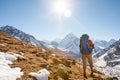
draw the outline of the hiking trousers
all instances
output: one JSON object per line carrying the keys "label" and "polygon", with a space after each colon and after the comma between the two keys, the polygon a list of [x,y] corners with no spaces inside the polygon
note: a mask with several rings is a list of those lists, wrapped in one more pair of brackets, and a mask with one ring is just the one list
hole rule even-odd
{"label": "hiking trousers", "polygon": [[86,63],[88,59],[88,62],[90,66],[91,70],[93,70],[93,66],[92,55],[91,53],[85,54],[83,52],[82,57],[83,69],[86,70]]}

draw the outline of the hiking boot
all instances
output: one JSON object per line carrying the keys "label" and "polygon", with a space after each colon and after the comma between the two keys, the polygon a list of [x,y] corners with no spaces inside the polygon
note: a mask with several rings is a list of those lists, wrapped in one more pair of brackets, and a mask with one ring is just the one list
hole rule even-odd
{"label": "hiking boot", "polygon": [[90,76],[93,77],[93,72],[91,72]]}
{"label": "hiking boot", "polygon": [[85,75],[84,73],[84,77],[87,79],[86,73]]}

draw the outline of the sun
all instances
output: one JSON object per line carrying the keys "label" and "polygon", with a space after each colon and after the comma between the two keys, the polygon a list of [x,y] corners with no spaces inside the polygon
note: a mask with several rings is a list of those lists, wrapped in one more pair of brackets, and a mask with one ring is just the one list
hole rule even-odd
{"label": "sun", "polygon": [[53,10],[55,14],[59,16],[70,17],[72,16],[72,13],[70,9],[70,5],[68,1],[69,0],[55,0],[52,5],[53,5]]}
{"label": "sun", "polygon": [[71,17],[72,15],[72,13],[69,9],[65,11],[64,14],[65,17]]}

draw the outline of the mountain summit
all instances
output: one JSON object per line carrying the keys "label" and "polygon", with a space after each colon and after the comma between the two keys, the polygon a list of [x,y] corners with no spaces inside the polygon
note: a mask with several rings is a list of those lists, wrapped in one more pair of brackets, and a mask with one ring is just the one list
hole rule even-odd
{"label": "mountain summit", "polygon": [[62,42],[60,42],[58,47],[63,48],[69,50],[69,51],[74,53],[79,54],[79,40],[73,33],[69,33],[63,40],[60,41]]}
{"label": "mountain summit", "polygon": [[76,37],[72,32],[67,35],[66,36],[65,38],[72,38]]}

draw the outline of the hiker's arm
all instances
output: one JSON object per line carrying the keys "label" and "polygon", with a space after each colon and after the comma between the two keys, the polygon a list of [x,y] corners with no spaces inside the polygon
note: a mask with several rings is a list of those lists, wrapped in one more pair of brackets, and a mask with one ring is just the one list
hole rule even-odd
{"label": "hiker's arm", "polygon": [[92,46],[94,49],[94,43],[92,41]]}
{"label": "hiker's arm", "polygon": [[92,45],[92,48],[94,48],[94,44],[90,39],[89,42],[91,47]]}

